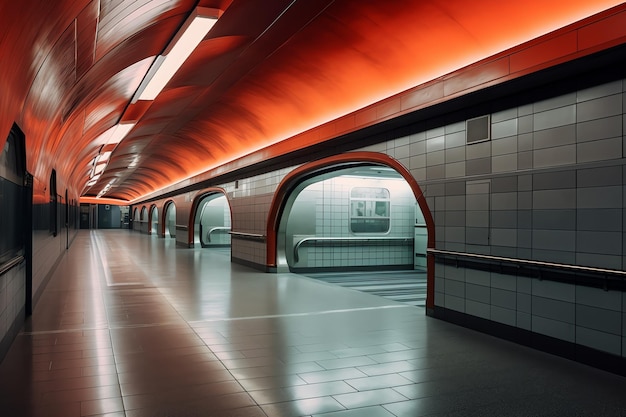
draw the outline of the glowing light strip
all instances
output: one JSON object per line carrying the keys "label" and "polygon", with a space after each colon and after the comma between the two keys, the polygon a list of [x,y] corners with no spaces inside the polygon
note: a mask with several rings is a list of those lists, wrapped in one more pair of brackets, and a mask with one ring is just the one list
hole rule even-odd
{"label": "glowing light strip", "polygon": [[108,144],[117,144],[121,142],[124,138],[134,127],[136,123],[121,123],[116,126],[115,131],[111,135],[108,141]]}
{"label": "glowing light strip", "polygon": [[144,79],[140,85],[135,96],[132,101],[133,103],[139,100],[154,100],[215,24],[218,18],[216,9],[198,8],[195,9],[186,21],[181,29],[162,55],[157,56],[152,66]]}

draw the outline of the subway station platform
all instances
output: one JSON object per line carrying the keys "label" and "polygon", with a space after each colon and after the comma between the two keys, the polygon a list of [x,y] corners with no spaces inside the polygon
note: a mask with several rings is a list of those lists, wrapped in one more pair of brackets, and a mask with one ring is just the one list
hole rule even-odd
{"label": "subway station platform", "polygon": [[81,231],[56,269],[30,318],[0,365],[0,415],[10,417],[30,416],[63,417],[85,416],[132,417],[251,416],[377,416],[626,416],[626,378],[497,339],[425,316],[424,309],[293,274],[266,274],[230,262],[229,253],[223,250],[176,248],[174,240],[156,238],[127,231]]}

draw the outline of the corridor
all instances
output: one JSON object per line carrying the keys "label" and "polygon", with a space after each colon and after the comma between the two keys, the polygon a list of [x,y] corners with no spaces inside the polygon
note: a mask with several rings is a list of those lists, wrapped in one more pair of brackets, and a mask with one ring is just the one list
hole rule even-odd
{"label": "corridor", "polygon": [[62,417],[87,416],[127,417],[258,416],[378,416],[626,416],[626,378],[520,346],[425,316],[424,309],[298,275],[264,273],[230,262],[229,253],[223,250],[176,248],[174,239],[160,239],[123,230],[81,231],[61,260],[29,319],[0,366],[0,415]]}

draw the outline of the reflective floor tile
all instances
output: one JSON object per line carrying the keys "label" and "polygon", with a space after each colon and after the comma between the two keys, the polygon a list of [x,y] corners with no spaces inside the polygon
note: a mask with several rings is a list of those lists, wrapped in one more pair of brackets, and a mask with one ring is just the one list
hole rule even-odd
{"label": "reflective floor tile", "polygon": [[[175,248],[172,242],[125,231],[80,232],[45,288],[33,316],[15,340],[0,368],[0,417],[70,417],[88,415],[95,417],[244,417],[319,416],[339,417],[442,416],[487,416],[626,415],[626,379],[424,316],[424,310],[318,282],[289,273],[267,274],[231,263],[226,251]],[[91,249],[96,243],[101,249],[102,258]],[[103,258],[110,271],[107,279]]]}
{"label": "reflective floor tile", "polygon": [[305,416],[330,412],[333,411],[344,410],[345,408],[339,403],[331,397],[319,397],[317,398],[300,400],[271,404],[262,406],[263,411],[269,416],[276,417],[294,417]]}
{"label": "reflective floor tile", "polygon": [[349,379],[344,381],[359,391],[372,390],[387,387],[395,387],[412,384],[412,382],[398,374],[388,374],[384,375],[363,378]]}
{"label": "reflective floor tile", "polygon": [[316,372],[312,372],[299,374],[300,377],[308,383],[316,383],[341,380],[352,379],[366,376],[365,374],[355,368],[341,368],[343,369],[332,370],[328,370]]}
{"label": "reflective floor tile", "polygon": [[363,407],[405,401],[407,400],[407,398],[390,388],[373,390],[337,395],[332,396],[347,409]]}
{"label": "reflective floor tile", "polygon": [[330,382],[315,384],[311,384],[297,385],[289,387],[271,389],[267,390],[248,391],[258,404],[268,404],[282,402],[292,400],[306,399],[333,395],[353,392],[357,391],[343,381]]}
{"label": "reflective floor tile", "polygon": [[312,417],[398,417],[393,414],[381,406],[376,406],[372,407],[367,407],[333,412],[321,414],[316,414]]}

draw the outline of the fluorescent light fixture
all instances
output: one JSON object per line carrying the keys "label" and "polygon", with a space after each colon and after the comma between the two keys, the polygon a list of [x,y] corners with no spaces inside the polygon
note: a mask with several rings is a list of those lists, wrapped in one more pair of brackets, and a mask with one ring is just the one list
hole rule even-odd
{"label": "fluorescent light fixture", "polygon": [[222,11],[216,9],[197,7],[186,20],[180,30],[172,40],[162,55],[157,56],[153,64],[138,89],[132,101],[133,104],[138,100],[154,100],[178,70],[207,34],[216,22]]}
{"label": "fluorescent light fixture", "polygon": [[97,165],[96,165],[93,172],[94,172],[94,176],[102,173],[104,170],[106,166],[106,164],[99,164]]}
{"label": "fluorescent light fixture", "polygon": [[97,198],[99,198],[103,196],[105,194],[111,189],[113,184],[115,183],[116,179],[112,179],[102,190],[98,193]]}
{"label": "fluorescent light fixture", "polygon": [[118,124],[113,132],[109,138],[107,144],[119,144],[124,138],[134,127],[136,123],[122,123]]}
{"label": "fluorescent light fixture", "polygon": [[139,162],[140,158],[138,154],[137,156],[134,156],[132,161],[131,162],[128,166],[128,168],[133,168],[137,166]]}
{"label": "fluorescent light fixture", "polygon": [[111,151],[107,151],[100,154],[97,157],[96,164],[100,164],[104,162],[107,162],[110,157],[112,152]]}

